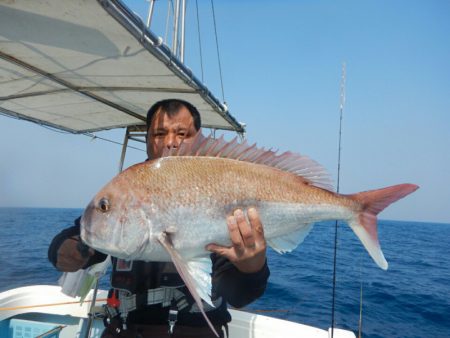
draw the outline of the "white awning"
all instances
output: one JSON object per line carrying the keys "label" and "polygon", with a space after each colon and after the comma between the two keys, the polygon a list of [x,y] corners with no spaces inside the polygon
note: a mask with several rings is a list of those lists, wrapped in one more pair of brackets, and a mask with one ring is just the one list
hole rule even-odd
{"label": "white awning", "polygon": [[203,127],[231,130],[243,132],[244,128],[229,114],[227,110],[208,90],[170,51],[167,46],[158,44],[158,38],[146,29],[144,23],[118,0],[15,0],[0,0],[0,113],[32,121],[75,133],[82,133],[143,124],[149,107],[158,100],[169,98],[179,98],[190,102],[200,110]]}

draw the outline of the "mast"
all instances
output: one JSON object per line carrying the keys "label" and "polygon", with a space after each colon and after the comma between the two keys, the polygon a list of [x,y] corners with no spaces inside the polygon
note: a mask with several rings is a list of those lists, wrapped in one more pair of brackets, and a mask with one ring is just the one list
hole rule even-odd
{"label": "mast", "polygon": [[174,16],[173,27],[172,53],[184,64],[185,39],[185,24],[186,4],[186,0],[175,0]]}
{"label": "mast", "polygon": [[186,4],[186,0],[181,0],[181,29],[180,48],[180,53],[179,57],[181,62],[184,63],[184,56],[185,36],[185,24]]}

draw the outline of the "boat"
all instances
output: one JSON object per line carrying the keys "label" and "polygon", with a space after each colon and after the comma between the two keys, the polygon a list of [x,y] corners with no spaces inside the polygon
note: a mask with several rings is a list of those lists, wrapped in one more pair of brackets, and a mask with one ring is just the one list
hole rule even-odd
{"label": "boat", "polygon": [[[97,301],[92,313],[90,313],[90,301],[93,296],[92,291],[81,306],[79,300],[63,294],[58,286],[44,285],[35,285],[10,290],[0,294],[0,307],[9,309],[0,312],[0,337],[34,337],[38,336],[42,338],[58,337],[63,338],[85,337],[88,330],[88,322],[89,314],[94,317],[93,323],[89,337],[93,338],[100,337],[104,327],[103,322],[103,305],[107,294],[106,290],[100,290],[97,295]],[[229,325],[229,337],[268,338],[278,337],[293,338],[325,338],[329,337],[329,331],[306,325],[237,310],[229,309],[233,319]],[[334,328],[334,336],[338,338],[355,338],[354,332]]]}
{"label": "boat", "polygon": [[[149,103],[168,98],[178,98],[191,102],[201,112],[204,129],[232,131],[244,137],[245,125],[237,121],[228,110],[182,62],[182,53],[169,48],[161,39],[149,30],[147,25],[119,0],[35,0],[31,2],[24,0],[0,0],[0,78],[8,80],[0,83],[0,114],[75,134],[92,135],[96,132],[119,128],[125,128],[125,136],[120,164],[122,168],[129,140],[144,141],[146,113]],[[81,298],[68,296],[64,287],[53,285],[35,285],[8,290],[0,293],[0,337],[62,337],[99,337],[102,332],[106,291],[94,289]],[[355,337],[353,332],[335,328],[327,330],[253,313],[231,309],[232,321],[229,327],[229,337],[327,337],[348,338]]]}

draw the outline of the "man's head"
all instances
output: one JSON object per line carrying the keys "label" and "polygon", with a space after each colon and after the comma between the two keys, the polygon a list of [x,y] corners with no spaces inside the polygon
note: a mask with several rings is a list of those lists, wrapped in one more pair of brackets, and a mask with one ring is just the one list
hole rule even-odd
{"label": "man's head", "polygon": [[178,147],[182,141],[188,140],[194,137],[197,133],[201,126],[201,119],[198,110],[191,104],[185,101],[177,99],[170,99],[157,102],[149,109],[147,116],[147,154],[150,159],[156,158],[161,156],[164,148],[170,149]]}

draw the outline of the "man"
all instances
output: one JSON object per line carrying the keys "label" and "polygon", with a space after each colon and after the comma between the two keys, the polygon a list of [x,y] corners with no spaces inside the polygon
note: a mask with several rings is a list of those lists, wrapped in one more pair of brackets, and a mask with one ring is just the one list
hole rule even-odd
{"label": "man", "polygon": [[[174,267],[172,263],[135,261],[130,263],[114,258],[108,307],[111,317],[102,337],[215,337]],[[246,218],[243,210],[237,210],[224,221],[228,227],[232,246],[224,247],[211,243],[205,248],[211,252],[212,267],[212,297],[215,307],[204,304],[207,315],[219,333],[223,334],[222,328],[232,319],[227,310],[227,302],[235,307],[245,306],[263,294],[270,274],[266,262],[266,246],[261,221],[255,208],[249,208]],[[171,99],[158,102],[151,107],[147,116],[147,152],[149,160],[161,157],[165,149],[176,149],[183,142],[190,142],[200,130],[201,121],[199,112],[192,104],[181,100]],[[54,238],[49,248],[49,259],[60,271],[76,271],[104,260],[106,255],[84,246],[80,241],[80,222],[78,217],[73,227],[64,230]],[[129,299],[132,299],[133,306],[128,307]]]}

